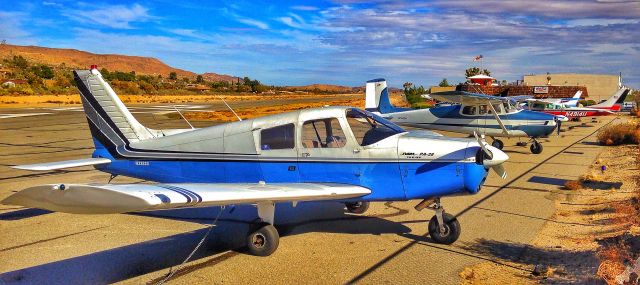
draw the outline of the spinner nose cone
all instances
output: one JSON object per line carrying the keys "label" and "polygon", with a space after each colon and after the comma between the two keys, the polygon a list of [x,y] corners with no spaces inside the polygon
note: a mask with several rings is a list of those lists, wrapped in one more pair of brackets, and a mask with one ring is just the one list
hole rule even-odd
{"label": "spinner nose cone", "polygon": [[560,122],[565,122],[569,121],[568,117],[561,115],[556,115],[555,117],[555,121]]}
{"label": "spinner nose cone", "polygon": [[491,152],[492,156],[490,159],[486,159],[486,157],[483,161],[483,165],[486,167],[490,167],[499,165],[503,163],[509,159],[509,156],[501,150],[495,147],[488,145],[485,147]]}

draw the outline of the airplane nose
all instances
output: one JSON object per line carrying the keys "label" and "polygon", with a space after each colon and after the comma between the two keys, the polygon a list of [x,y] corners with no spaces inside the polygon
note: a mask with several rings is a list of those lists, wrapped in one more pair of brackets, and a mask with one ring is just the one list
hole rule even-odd
{"label": "airplane nose", "polygon": [[509,159],[509,156],[501,150],[492,146],[488,145],[486,147],[492,154],[493,155],[491,159],[489,159],[485,158],[483,161],[483,165],[488,168],[490,167],[499,165],[503,163]]}

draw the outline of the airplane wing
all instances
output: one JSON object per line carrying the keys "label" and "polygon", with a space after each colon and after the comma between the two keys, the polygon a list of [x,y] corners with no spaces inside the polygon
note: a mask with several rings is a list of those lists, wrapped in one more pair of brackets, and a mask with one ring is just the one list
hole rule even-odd
{"label": "airplane wing", "polygon": [[480,104],[497,103],[501,103],[505,101],[510,100],[511,97],[501,97],[467,92],[461,91],[449,91],[445,92],[441,92],[433,93],[429,96],[438,101],[445,102],[451,102],[465,104]]}
{"label": "airplane wing", "polygon": [[353,198],[362,196],[372,193],[369,189],[358,186],[330,183],[275,183],[271,184],[259,183],[186,183],[184,184],[53,184],[31,187],[18,192],[1,201],[2,204],[17,205],[69,213],[86,214],[107,214],[191,207],[237,204],[251,204],[265,201],[274,202],[333,200]]}
{"label": "airplane wing", "polygon": [[514,101],[519,102],[530,100],[534,98],[533,96],[529,95],[520,95],[516,96],[512,96],[508,97],[510,99]]}
{"label": "airplane wing", "polygon": [[86,166],[104,164],[111,163],[111,160],[104,158],[88,158],[86,159],[82,159],[62,161],[46,163],[42,163],[25,165],[20,165],[12,166],[12,168],[25,170],[38,171],[45,171]]}

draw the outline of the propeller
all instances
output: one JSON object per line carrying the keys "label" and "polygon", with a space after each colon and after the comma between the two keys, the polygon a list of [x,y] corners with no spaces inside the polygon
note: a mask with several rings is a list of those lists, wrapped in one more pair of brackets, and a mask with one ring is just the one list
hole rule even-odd
{"label": "propeller", "polygon": [[482,154],[476,156],[478,161],[487,168],[493,169],[502,179],[506,179],[507,173],[502,164],[502,163],[508,159],[508,157],[505,153],[498,149],[494,147],[488,145],[484,139],[484,135],[480,136],[474,130],[474,136],[478,142],[478,143],[481,148]]}

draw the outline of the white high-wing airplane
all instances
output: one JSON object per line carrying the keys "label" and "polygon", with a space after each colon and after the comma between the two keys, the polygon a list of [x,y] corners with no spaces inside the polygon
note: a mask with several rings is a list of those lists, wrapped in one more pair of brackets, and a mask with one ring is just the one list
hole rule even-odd
{"label": "white high-wing airplane", "polygon": [[582,91],[578,90],[573,97],[569,98],[550,98],[538,99],[538,101],[555,104],[559,104],[558,105],[562,104],[567,107],[576,107],[582,95]]}
{"label": "white high-wing airplane", "polygon": [[366,86],[366,101],[365,106],[368,111],[380,114],[385,118],[399,125],[425,129],[438,130],[467,134],[479,133],[493,138],[492,146],[500,149],[504,146],[503,142],[495,137],[529,137],[532,142],[530,148],[531,152],[535,154],[541,153],[543,148],[536,138],[548,136],[556,128],[557,122],[565,119],[559,117],[539,112],[524,110],[518,107],[515,102],[508,97],[501,97],[457,91],[449,92],[432,93],[430,97],[439,101],[459,103],[459,105],[452,105],[422,109],[397,108],[391,105],[385,79],[381,78],[367,81]]}
{"label": "white high-wing airplane", "polygon": [[91,165],[101,171],[153,181],[149,184],[78,184],[56,183],[27,188],[4,199],[2,203],[79,214],[106,214],[193,207],[239,204],[256,204],[259,220],[247,235],[246,247],[251,254],[265,256],[274,252],[279,245],[279,234],[274,227],[276,203],[327,200],[344,202],[348,210],[355,213],[364,213],[370,201],[390,201],[422,199],[415,209],[432,208],[436,213],[429,222],[428,229],[433,241],[444,244],[454,243],[460,235],[460,224],[453,215],[445,213],[440,201],[442,196],[474,194],[480,190],[491,168],[505,179],[506,172],[501,164],[509,158],[505,153],[489,145],[477,136],[475,140],[450,138],[425,132],[408,132],[396,125],[369,112],[350,107],[330,107],[301,110],[198,129],[178,130],[156,130],[145,127],[136,120],[94,66],[91,70],[79,70],[74,73],[95,147],[92,158],[19,166],[14,168],[30,170],[52,170]]}

